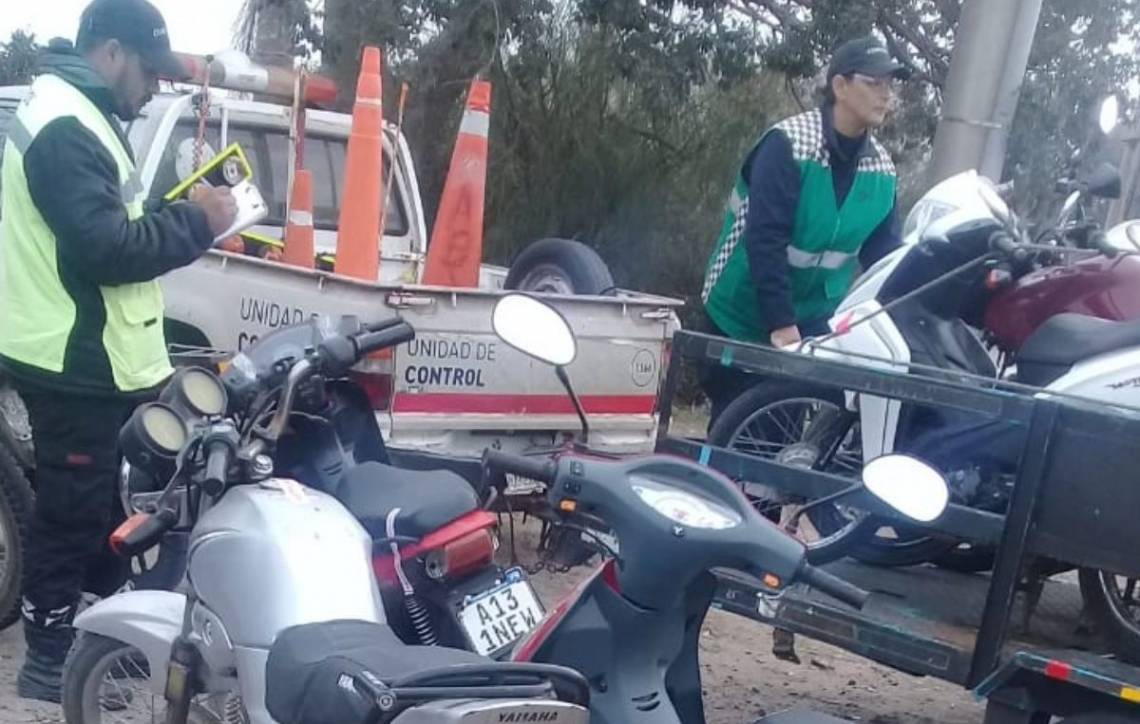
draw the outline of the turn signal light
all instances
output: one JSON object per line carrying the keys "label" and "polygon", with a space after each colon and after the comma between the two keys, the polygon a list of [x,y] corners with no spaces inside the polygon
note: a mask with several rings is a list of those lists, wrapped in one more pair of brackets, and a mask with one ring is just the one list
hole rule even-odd
{"label": "turn signal light", "polygon": [[562,499],[559,504],[559,508],[564,512],[575,512],[577,508],[577,501],[570,499]]}

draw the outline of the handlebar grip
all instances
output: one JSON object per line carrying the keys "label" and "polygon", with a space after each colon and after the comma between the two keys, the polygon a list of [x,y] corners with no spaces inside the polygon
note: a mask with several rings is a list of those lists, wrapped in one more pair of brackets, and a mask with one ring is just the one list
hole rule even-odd
{"label": "handlebar grip", "polygon": [[1011,238],[1008,234],[999,231],[991,235],[989,241],[990,248],[1003,254],[1010,257],[1017,257],[1020,251],[1017,242]]}
{"label": "handlebar grip", "polygon": [[392,327],[405,323],[401,317],[397,316],[371,324],[367,324],[363,325],[366,332],[379,332]]}
{"label": "handlebar grip", "polygon": [[1114,258],[1119,253],[1118,249],[1109,243],[1106,234],[1102,231],[1096,229],[1089,237],[1090,246],[1109,258]]}
{"label": "handlebar grip", "polygon": [[832,597],[857,609],[862,609],[869,597],[870,593],[848,582],[821,569],[805,563],[803,568],[798,577],[800,581]]}
{"label": "handlebar grip", "polygon": [[382,349],[397,346],[415,339],[415,330],[406,321],[400,320],[394,324],[388,325],[378,330],[370,331],[354,337],[358,360],[368,354]]}
{"label": "handlebar grip", "polygon": [[548,484],[552,484],[555,478],[556,464],[548,459],[540,459],[521,456],[494,450],[485,450],[483,458],[483,464],[500,472],[513,474]]}
{"label": "handlebar grip", "polygon": [[136,513],[121,524],[110,536],[109,544],[113,552],[120,556],[129,557],[143,553],[155,545],[166,531],[173,527],[178,520],[177,512],[169,508],[163,508],[153,514],[145,513]]}
{"label": "handlebar grip", "polygon": [[224,441],[216,440],[207,444],[207,455],[206,470],[203,485],[207,493],[216,495],[223,491],[228,481],[228,469],[232,459],[233,451],[230,445]]}

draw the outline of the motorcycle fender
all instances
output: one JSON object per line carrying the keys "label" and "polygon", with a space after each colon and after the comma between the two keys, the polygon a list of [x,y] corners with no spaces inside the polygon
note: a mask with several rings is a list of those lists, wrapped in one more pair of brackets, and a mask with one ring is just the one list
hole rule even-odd
{"label": "motorcycle fender", "polygon": [[181,631],[186,600],[185,595],[166,591],[147,590],[120,593],[99,601],[79,614],[73,623],[77,631],[93,633],[117,640],[137,648],[146,656],[151,674],[150,681],[153,690],[160,694],[164,691],[172,644]]}

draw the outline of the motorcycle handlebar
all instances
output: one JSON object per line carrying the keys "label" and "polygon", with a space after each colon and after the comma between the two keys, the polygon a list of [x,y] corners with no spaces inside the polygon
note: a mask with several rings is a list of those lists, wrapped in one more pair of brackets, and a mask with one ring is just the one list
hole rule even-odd
{"label": "motorcycle handlebar", "polygon": [[798,577],[800,581],[832,597],[857,609],[862,609],[869,597],[870,593],[846,581],[823,570],[805,563]]}
{"label": "motorcycle handlebar", "polygon": [[365,332],[379,332],[392,327],[402,324],[406,324],[402,318],[398,317],[393,317],[382,321],[371,324],[367,324],[363,325]]}
{"label": "motorcycle handlebar", "polygon": [[548,459],[536,459],[488,449],[484,452],[483,465],[502,473],[509,473],[548,484],[553,484],[556,472],[556,464]]}

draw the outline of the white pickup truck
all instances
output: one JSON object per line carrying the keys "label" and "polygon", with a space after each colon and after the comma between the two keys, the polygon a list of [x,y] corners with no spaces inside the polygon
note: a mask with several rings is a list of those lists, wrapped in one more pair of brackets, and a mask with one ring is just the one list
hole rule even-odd
{"label": "white pickup truck", "polygon": [[[580,425],[554,374],[496,340],[491,328],[491,310],[508,274],[506,269],[484,265],[479,290],[419,286],[428,237],[413,161],[404,138],[389,126],[385,139],[386,161],[394,159],[396,166],[381,245],[380,279],[370,283],[214,249],[197,262],[164,278],[169,341],[176,352],[190,346],[232,353],[268,331],[315,315],[355,314],[367,322],[401,314],[418,330],[418,338],[386,359],[373,360],[358,372],[392,448],[416,455],[477,457],[487,445],[520,452],[559,444]],[[654,446],[657,397],[681,300],[618,290],[595,296],[558,294],[547,297],[571,323],[581,343],[578,357],[568,370],[591,421],[591,446],[614,453],[647,452]],[[213,150],[237,142],[245,149],[270,210],[267,226],[254,229],[280,239],[285,214],[291,108],[236,98],[211,90],[206,140]],[[144,184],[155,199],[177,184],[177,161],[197,136],[198,117],[189,94],[161,94],[127,130]],[[304,164],[314,176],[314,211],[317,251],[333,252],[350,116],[309,110],[303,150]],[[26,87],[0,88],[0,140]],[[550,258],[536,260],[534,277],[550,276]],[[451,143],[455,133],[440,128],[440,142]]]}

